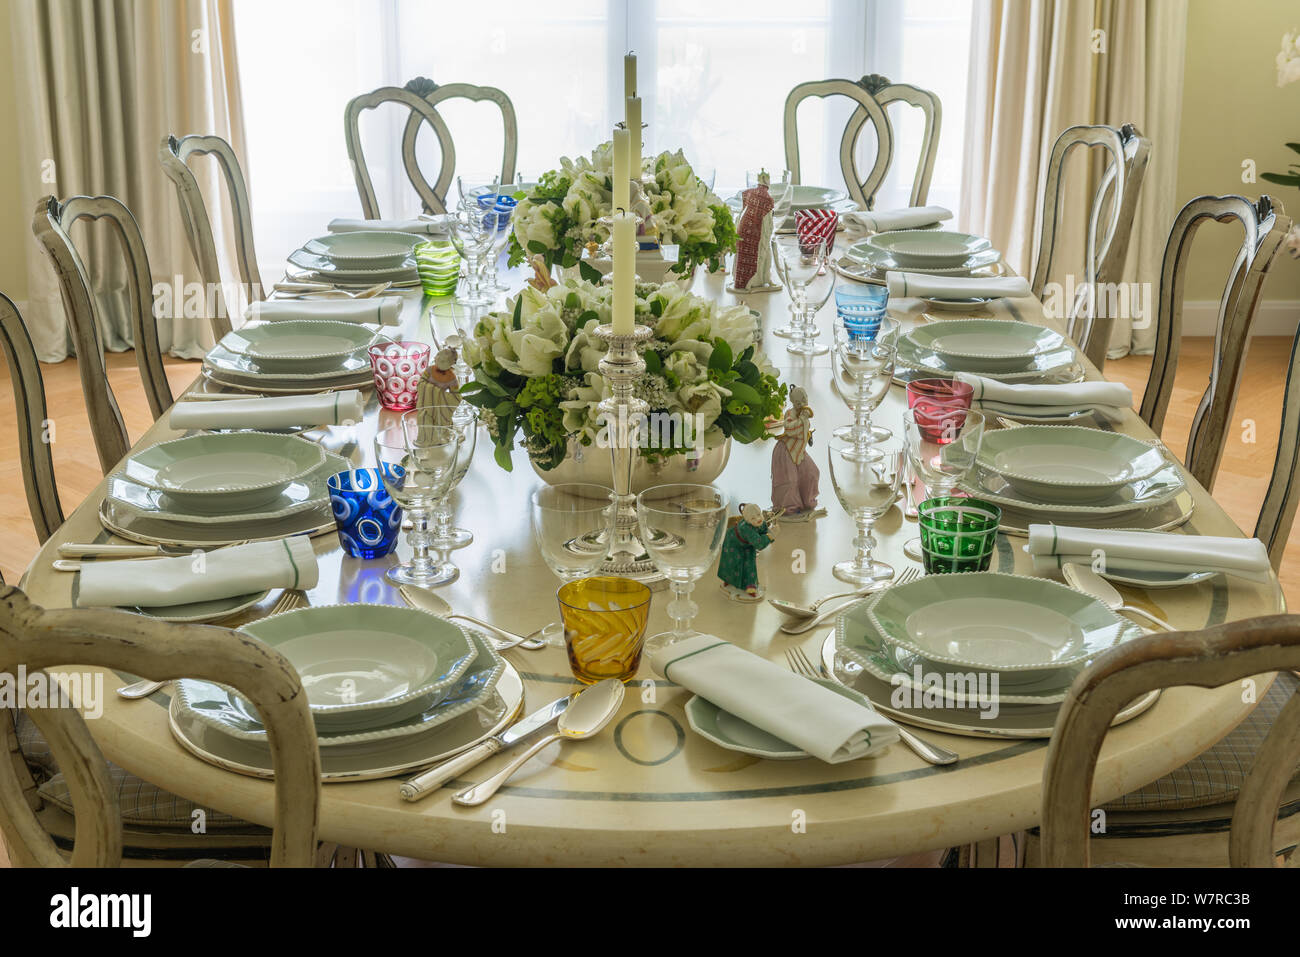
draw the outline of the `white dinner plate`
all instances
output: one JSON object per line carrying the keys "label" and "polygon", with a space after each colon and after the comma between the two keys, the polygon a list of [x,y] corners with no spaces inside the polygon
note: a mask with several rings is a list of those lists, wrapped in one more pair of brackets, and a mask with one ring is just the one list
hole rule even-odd
{"label": "white dinner plate", "polygon": [[229,333],[221,339],[222,349],[247,358],[259,372],[290,374],[302,372],[337,371],[349,357],[360,355],[380,337],[372,329],[360,323],[323,319],[284,319],[266,323],[252,323]]}
{"label": "white dinner plate", "polygon": [[905,337],[919,354],[935,354],[949,367],[977,373],[1023,371],[1039,357],[1067,347],[1066,338],[1052,330],[1028,323],[996,319],[973,318],[921,325],[912,329]]}
{"label": "white dinner plate", "polygon": [[918,267],[957,267],[967,263],[974,256],[991,248],[991,243],[986,238],[950,230],[924,230],[904,229],[878,233],[865,240],[866,244],[882,256],[891,258],[907,269]]}
{"label": "white dinner plate", "polygon": [[311,239],[301,249],[312,255],[324,257],[341,268],[400,268],[415,247],[427,238],[416,234],[378,230],[360,230],[351,232],[333,233]]}
{"label": "white dinner plate", "polygon": [[[333,748],[321,749],[322,782],[361,781],[395,776],[440,763],[503,731],[518,718],[523,708],[523,684],[518,672],[509,662],[504,662],[504,670],[493,692],[482,705],[447,722],[430,728],[427,733],[368,743],[360,754],[345,753],[336,755]],[[227,770],[263,779],[274,778],[269,749],[265,745],[233,738],[201,720],[185,708],[179,696],[173,695],[169,709],[169,725],[179,744],[202,760]]]}

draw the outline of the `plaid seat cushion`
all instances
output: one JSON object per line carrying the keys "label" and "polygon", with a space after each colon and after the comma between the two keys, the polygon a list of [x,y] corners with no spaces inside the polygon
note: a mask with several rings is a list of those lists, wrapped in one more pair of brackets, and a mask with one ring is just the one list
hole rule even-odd
{"label": "plaid seat cushion", "polygon": [[[109,762],[108,769],[111,782],[118,796],[123,823],[128,825],[182,828],[189,833],[195,819],[193,811],[200,808],[195,803],[166,791]],[[71,815],[73,808],[69,789],[41,732],[22,711],[15,714],[15,730],[24,758],[37,781],[40,796]],[[248,828],[253,826],[242,820],[211,808],[202,808],[205,828],[237,827]]]}
{"label": "plaid seat cushion", "polygon": [[[1280,711],[1300,685],[1300,679],[1287,671],[1279,674],[1266,694],[1252,713],[1224,738],[1190,762],[1149,784],[1105,806],[1107,811],[1149,811],[1190,809],[1234,802],[1244,780],[1254,763],[1256,754]],[[1299,769],[1293,780],[1300,779]]]}

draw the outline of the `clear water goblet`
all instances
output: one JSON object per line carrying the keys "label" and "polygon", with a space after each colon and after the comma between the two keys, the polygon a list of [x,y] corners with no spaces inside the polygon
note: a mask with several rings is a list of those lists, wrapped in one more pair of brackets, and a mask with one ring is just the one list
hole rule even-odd
{"label": "clear water goblet", "polygon": [[396,423],[379,429],[374,438],[374,448],[378,470],[389,495],[401,506],[412,523],[407,539],[413,550],[412,560],[388,569],[387,576],[393,583],[432,587],[454,581],[460,571],[446,561],[445,553],[435,547],[429,529],[429,521],[433,509],[445,494],[456,460],[460,438],[459,431],[449,427],[410,428],[410,420],[404,418]]}
{"label": "clear water goblet", "polygon": [[837,274],[832,270],[824,270],[832,241],[802,244],[795,236],[779,236],[772,239],[773,260],[780,263],[780,273],[785,280],[787,291],[800,316],[800,335],[788,343],[787,352],[802,356],[815,356],[827,353],[830,347],[818,341],[815,315],[828,301],[834,289]]}
{"label": "clear water goblet", "polygon": [[674,597],[666,609],[674,622],[674,629],[647,638],[646,649],[657,649],[695,635],[692,624],[699,607],[691,598],[695,583],[718,559],[727,527],[728,496],[711,485],[669,484],[648,489],[637,496],[637,511],[640,536],[650,558],[669,581]]}
{"label": "clear water goblet", "polygon": [[835,351],[833,359],[833,387],[853,414],[853,423],[834,429],[833,437],[854,445],[860,455],[866,447],[888,440],[894,434],[889,429],[873,424],[871,417],[886,395],[892,383],[896,365],[896,340],[899,327],[897,321],[882,316],[873,338],[848,333],[842,323],[842,319],[837,316],[835,332]]}
{"label": "clear water goblet", "polygon": [[[433,546],[443,551],[451,551],[471,545],[475,537],[469,530],[452,526],[453,510],[451,506],[451,494],[460,483],[470,468],[477,445],[478,423],[474,407],[462,401],[456,408],[456,413],[465,408],[469,410],[469,416],[457,418],[454,413],[449,426],[458,430],[460,437],[455,463],[448,482],[447,491],[431,511],[434,522]],[[445,415],[446,409],[433,406],[418,406],[403,416],[413,420],[417,428],[438,424]]]}
{"label": "clear water goblet", "polygon": [[856,553],[853,559],[837,563],[832,570],[836,578],[858,587],[889,580],[895,576],[893,567],[874,558],[873,551],[876,544],[872,531],[874,524],[896,501],[903,471],[904,453],[902,448],[871,447],[869,455],[863,456],[854,444],[832,438],[828,443],[827,457],[833,487],[842,507],[855,522],[857,533],[854,543]]}
{"label": "clear water goblet", "polygon": [[466,281],[456,295],[459,301],[469,305],[489,306],[495,302],[496,294],[485,286],[483,276],[485,262],[496,235],[496,224],[499,214],[494,210],[483,210],[473,201],[461,205],[450,217],[450,233],[453,244],[466,264]]}
{"label": "clear water goblet", "polygon": [[[537,547],[549,569],[565,583],[595,575],[611,548],[615,510],[613,490],[603,486],[581,483],[566,483],[540,488],[532,494],[532,526]],[[542,628],[541,637],[553,646],[563,646],[564,632],[562,622],[555,621]]]}
{"label": "clear water goblet", "polygon": [[[915,407],[903,413],[902,424],[905,444],[912,476],[924,485],[929,499],[947,498],[953,496],[957,485],[970,474],[978,457],[986,424],[983,413],[958,406],[934,407],[927,409]],[[920,537],[906,541],[903,552],[915,561],[923,558]]]}

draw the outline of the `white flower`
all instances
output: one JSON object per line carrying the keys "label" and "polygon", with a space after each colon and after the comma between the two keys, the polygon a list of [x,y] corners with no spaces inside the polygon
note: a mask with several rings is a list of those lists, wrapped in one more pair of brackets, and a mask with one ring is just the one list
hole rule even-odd
{"label": "white flower", "polygon": [[1278,86],[1281,87],[1300,80],[1300,31],[1285,34],[1282,40],[1282,47],[1276,58],[1276,63],[1278,74]]}
{"label": "white flower", "polygon": [[740,304],[716,309],[707,335],[710,340],[723,339],[731,349],[735,357],[739,357],[745,349],[755,344],[755,334],[757,330],[757,319],[746,305]]}

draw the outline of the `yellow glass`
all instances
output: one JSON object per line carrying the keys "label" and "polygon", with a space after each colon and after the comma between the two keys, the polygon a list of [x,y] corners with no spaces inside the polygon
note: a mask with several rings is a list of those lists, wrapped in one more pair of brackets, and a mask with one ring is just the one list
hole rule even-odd
{"label": "yellow glass", "polygon": [[627,682],[636,674],[642,654],[650,607],[651,591],[647,586],[625,578],[602,576],[578,579],[562,586],[557,592],[566,648],[572,672],[581,683],[591,684],[610,677]]}

